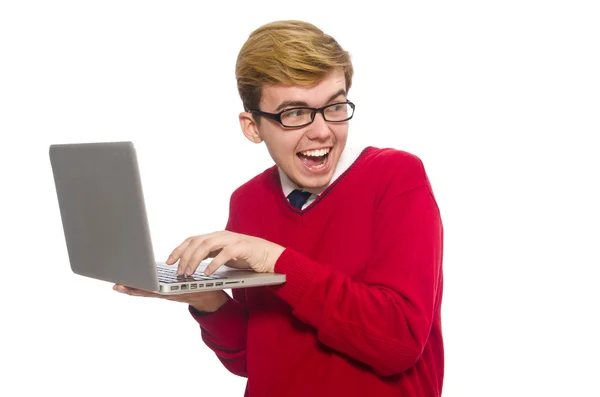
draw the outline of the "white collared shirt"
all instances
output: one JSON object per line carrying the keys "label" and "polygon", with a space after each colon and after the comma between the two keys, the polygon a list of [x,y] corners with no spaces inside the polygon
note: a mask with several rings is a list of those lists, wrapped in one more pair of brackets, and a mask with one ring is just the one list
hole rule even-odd
{"label": "white collared shirt", "polygon": [[[345,147],[345,148],[340,156],[339,160],[333,175],[328,185],[318,189],[300,189],[302,190],[311,192],[312,194],[302,208],[303,209],[312,203],[322,192],[326,190],[328,186],[340,177],[353,163],[362,152],[353,148]],[[299,188],[279,167],[278,170],[283,192],[286,197],[294,190]]]}

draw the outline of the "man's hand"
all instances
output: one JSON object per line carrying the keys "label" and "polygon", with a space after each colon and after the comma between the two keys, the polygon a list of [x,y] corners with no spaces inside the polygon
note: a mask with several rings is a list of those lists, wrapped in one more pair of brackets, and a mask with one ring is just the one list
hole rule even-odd
{"label": "man's hand", "polygon": [[116,285],[112,288],[116,291],[133,296],[150,297],[160,298],[178,302],[186,303],[192,306],[199,311],[204,312],[216,312],[220,307],[226,303],[229,298],[227,294],[222,290],[216,291],[209,291],[192,293],[164,295],[152,292],[119,285]]}
{"label": "man's hand", "polygon": [[263,239],[227,231],[222,231],[209,234],[189,237],[172,252],[166,262],[169,266],[179,261],[177,273],[181,275],[190,275],[195,272],[200,263],[207,258],[214,258],[206,269],[204,273],[209,275],[216,271],[219,267],[225,264],[231,267],[241,269],[250,269],[260,273],[273,272],[276,262],[284,250],[284,247]]}

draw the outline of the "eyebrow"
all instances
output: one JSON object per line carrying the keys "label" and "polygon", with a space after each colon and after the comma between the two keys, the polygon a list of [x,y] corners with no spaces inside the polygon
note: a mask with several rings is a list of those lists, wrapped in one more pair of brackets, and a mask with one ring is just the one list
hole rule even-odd
{"label": "eyebrow", "polygon": [[[275,113],[280,111],[281,109],[292,106],[299,106],[308,107],[307,103],[303,101],[284,101],[275,109]],[[346,90],[344,89],[340,89],[339,91],[334,94],[330,96],[326,103],[331,101],[341,95],[346,95]]]}

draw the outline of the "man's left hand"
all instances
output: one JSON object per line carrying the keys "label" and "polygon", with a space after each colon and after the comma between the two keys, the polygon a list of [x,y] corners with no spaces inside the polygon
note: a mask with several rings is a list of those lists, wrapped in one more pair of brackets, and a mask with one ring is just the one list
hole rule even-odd
{"label": "man's left hand", "polygon": [[284,250],[284,247],[260,238],[226,231],[222,231],[208,234],[189,237],[172,252],[166,262],[169,266],[179,261],[177,273],[181,275],[190,275],[195,272],[200,263],[207,258],[214,258],[206,269],[204,273],[209,275],[216,271],[219,267],[225,264],[231,267],[241,269],[250,269],[260,273],[274,272],[275,264]]}

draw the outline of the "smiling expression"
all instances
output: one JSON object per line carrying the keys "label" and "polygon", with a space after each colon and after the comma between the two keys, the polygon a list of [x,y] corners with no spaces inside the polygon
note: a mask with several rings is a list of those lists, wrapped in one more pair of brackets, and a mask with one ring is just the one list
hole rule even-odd
{"label": "smiling expression", "polygon": [[[316,114],[313,124],[298,128],[286,128],[274,120],[263,118],[257,123],[250,112],[242,112],[240,116],[240,123],[245,136],[254,143],[264,142],[272,158],[288,177],[300,187],[310,189],[317,189],[325,187],[330,183],[341,154],[345,147],[348,134],[348,122],[326,122],[320,114]],[[342,70],[333,70],[314,86],[294,86],[268,85],[263,87],[259,109],[264,112],[275,113],[294,107],[303,106],[316,108],[346,100],[346,80]]]}

